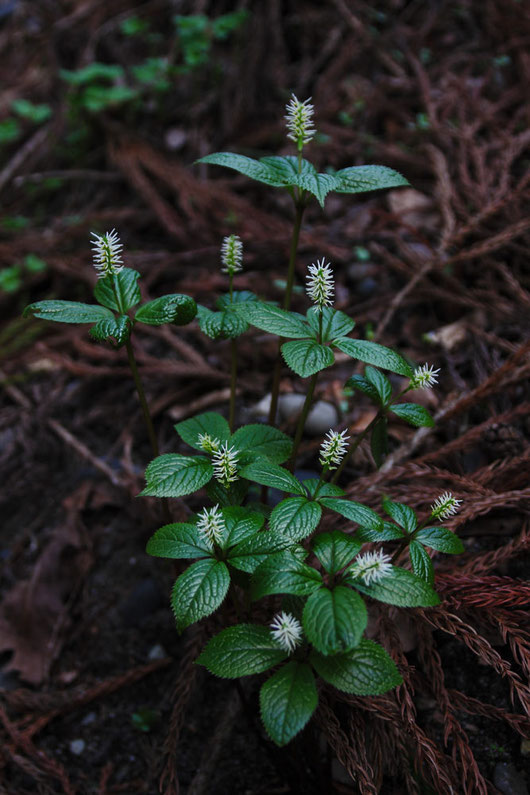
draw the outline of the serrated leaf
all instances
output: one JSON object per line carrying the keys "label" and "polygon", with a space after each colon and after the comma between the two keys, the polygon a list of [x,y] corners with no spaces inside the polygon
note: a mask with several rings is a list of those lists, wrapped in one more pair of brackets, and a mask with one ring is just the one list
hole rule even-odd
{"label": "serrated leaf", "polygon": [[381,405],[380,397],[378,392],[374,385],[363,376],[359,374],[355,374],[346,381],[345,386],[361,392],[366,395],[377,405]]}
{"label": "serrated leaf", "polygon": [[309,192],[315,196],[322,208],[324,206],[325,199],[329,192],[336,188],[336,180],[334,176],[326,173],[307,173],[299,175],[296,182],[299,187]]}
{"label": "serrated leaf", "polygon": [[255,572],[252,587],[252,598],[256,600],[266,595],[282,593],[303,596],[310,594],[322,585],[322,578],[319,572],[304,563],[291,551],[287,550],[270,556],[261,564]]}
{"label": "serrated leaf", "polygon": [[36,318],[71,324],[96,323],[101,320],[106,319],[114,319],[114,316],[110,310],[97,304],[91,305],[77,302],[58,300],[44,300],[29,305],[24,309],[23,316],[26,317],[31,313]]}
{"label": "serrated leaf", "polygon": [[388,449],[387,419],[385,415],[379,419],[375,424],[372,430],[370,440],[370,445],[372,454],[376,467],[379,468],[382,464],[384,457],[387,455]]}
{"label": "serrated leaf", "polygon": [[409,185],[409,182],[399,173],[387,167],[378,165],[366,165],[362,166],[350,167],[339,170],[334,174],[336,183],[334,190],[339,193],[357,193],[403,186]]}
{"label": "serrated leaf", "polygon": [[427,552],[423,546],[416,541],[412,540],[409,545],[410,558],[413,570],[415,574],[431,586],[434,586],[434,568],[431,560]]}
{"label": "serrated leaf", "polygon": [[293,541],[287,537],[278,535],[270,531],[258,533],[258,534],[239,543],[230,550],[228,559],[230,564],[237,569],[249,573],[253,573],[269,556],[287,548],[293,545]]}
{"label": "serrated leaf", "polygon": [[291,339],[303,339],[311,336],[311,329],[302,316],[285,310],[271,304],[259,301],[245,302],[237,306],[237,313],[253,326],[272,334]]}
{"label": "serrated leaf", "polygon": [[389,522],[384,521],[382,530],[371,530],[367,528],[360,528],[356,533],[355,537],[362,541],[367,542],[365,541],[375,542],[401,539],[405,537],[405,531],[401,528]]}
{"label": "serrated leaf", "polygon": [[[113,275],[108,275],[99,279],[94,290],[94,296],[97,301],[104,306],[117,312],[123,313],[136,305],[141,300],[141,296],[138,281],[140,274],[139,272],[130,268],[125,268]],[[116,299],[116,293],[118,297],[118,302]]]}
{"label": "serrated leaf", "polygon": [[361,548],[362,544],[357,538],[338,530],[319,534],[313,540],[312,545],[313,551],[321,563],[326,572],[333,575],[339,571],[351,561]]}
{"label": "serrated leaf", "polygon": [[320,344],[314,340],[297,340],[285,343],[281,347],[282,355],[286,363],[295,373],[301,377],[308,377],[330,366],[334,363],[334,356],[331,348]]}
{"label": "serrated leaf", "polygon": [[187,523],[173,523],[164,526],[157,530],[147,543],[146,552],[153,556],[175,559],[187,559],[212,557],[212,548],[199,532],[195,524]]}
{"label": "serrated leaf", "polygon": [[279,648],[272,636],[269,628],[262,626],[247,624],[241,624],[223,630],[209,641],[196,662],[204,666],[215,675],[226,678],[237,678],[248,675],[261,673],[283,661],[288,655],[283,649]]}
{"label": "serrated leaf", "polygon": [[[328,342],[338,337],[347,335],[355,326],[355,322],[344,313],[331,307],[326,306],[322,308],[322,342]],[[306,313],[307,321],[317,336],[319,332],[319,318],[321,310],[315,307],[311,307]]]}
{"label": "serrated leaf", "polygon": [[[290,184],[290,177],[287,173],[288,163],[285,164],[285,169],[281,169],[272,165],[238,154],[226,152],[220,152],[208,155],[197,160],[196,163],[204,163],[213,165],[217,165],[229,168],[250,178],[269,185],[273,187],[282,187]],[[291,174],[295,172],[290,168]]]}
{"label": "serrated leaf", "polygon": [[189,296],[178,294],[169,294],[153,300],[145,304],[138,309],[135,316],[135,320],[148,325],[159,326],[166,323],[173,323],[177,325],[185,325],[191,322],[195,317],[197,313],[197,306],[194,300]]}
{"label": "serrated leaf", "polygon": [[192,564],[176,581],[172,590],[171,603],[178,631],[182,632],[185,628],[214,612],[222,603],[227,593],[230,583],[230,575],[224,562],[209,558]]}
{"label": "serrated leaf", "polygon": [[392,387],[388,378],[378,370],[368,365],[365,369],[365,376],[367,380],[376,390],[380,400],[379,401],[381,405],[386,406],[389,402],[392,396]]}
{"label": "serrated leaf", "polygon": [[248,328],[248,323],[238,314],[232,310],[226,310],[219,312],[213,312],[199,305],[198,309],[199,325],[201,329],[206,335],[212,339],[234,339],[244,333]]}
{"label": "serrated leaf", "polygon": [[287,493],[300,494],[305,497],[305,491],[301,483],[287,470],[265,459],[260,459],[251,464],[242,468],[239,473],[241,477],[262,485],[278,489]]}
{"label": "serrated leaf", "polygon": [[206,490],[209,497],[213,504],[218,504],[222,507],[227,506],[240,506],[243,502],[247,494],[249,487],[249,482],[243,479],[239,479],[229,484],[228,488],[215,479],[212,479],[206,486]]}
{"label": "serrated leaf", "polygon": [[338,689],[350,693],[361,696],[381,694],[402,683],[402,679],[395,664],[384,649],[373,641],[366,639],[362,639],[358,646],[348,652],[332,656],[324,656],[315,651],[311,653],[310,661],[317,672],[323,679]]}
{"label": "serrated leaf", "polygon": [[131,330],[131,323],[128,315],[121,315],[117,317],[111,317],[105,318],[97,322],[96,325],[89,330],[89,334],[95,339],[99,341],[110,341],[115,340],[118,346],[122,344],[129,339]]}
{"label": "serrated leaf", "polygon": [[237,506],[229,506],[222,509],[222,514],[227,531],[226,540],[224,546],[228,548],[256,535],[261,529],[266,518],[261,514],[251,510],[250,508]]}
{"label": "serrated leaf", "polygon": [[448,554],[460,554],[464,552],[464,546],[459,538],[452,532],[446,528],[434,526],[436,527],[426,527],[419,531],[415,536],[415,540],[438,551]]}
{"label": "serrated leaf", "polygon": [[213,469],[209,460],[205,457],[193,456],[185,456],[174,454],[164,454],[154,459],[148,466],[145,473],[147,487],[142,491],[140,496],[173,497],[178,497],[193,493],[206,484],[213,476]]}
{"label": "serrated leaf", "polygon": [[362,584],[359,580],[352,578],[346,578],[348,582],[360,592],[380,601],[403,607],[427,607],[434,606],[440,603],[440,599],[434,590],[426,583],[411,572],[404,569],[392,566],[392,573],[387,575],[378,583],[374,583],[369,586]]}
{"label": "serrated leaf", "polygon": [[262,686],[260,692],[260,710],[264,726],[271,739],[279,746],[285,745],[297,734],[303,729],[311,717],[318,704],[318,696],[314,676],[309,665],[295,661],[290,661],[273,674]]}
{"label": "serrated leaf", "polygon": [[310,595],[306,603],[303,613],[303,625],[305,634],[317,651],[326,656],[346,652],[358,645],[367,624],[367,611],[363,599],[349,588],[339,585],[332,589],[322,588]]}
{"label": "serrated leaf", "polygon": [[319,487],[318,493],[318,497],[339,497],[344,496],[345,493],[343,489],[332,483],[323,483],[317,478],[303,480],[303,485],[307,490],[310,496],[314,497],[317,487]]}
{"label": "serrated leaf", "polygon": [[382,502],[383,508],[386,513],[401,527],[402,527],[409,533],[413,533],[417,526],[417,516],[413,509],[406,505],[392,501],[385,497]]}
{"label": "serrated leaf", "polygon": [[362,526],[375,530],[381,530],[383,525],[382,519],[370,508],[359,503],[344,499],[336,498],[320,498],[320,495],[317,500],[327,508]]}
{"label": "serrated leaf", "polygon": [[280,464],[287,460],[292,450],[292,442],[291,438],[279,430],[271,426],[262,424],[250,424],[240,428],[233,434],[229,444],[239,451],[251,451],[254,457],[263,456],[273,463]]}
{"label": "serrated leaf", "polygon": [[409,377],[413,374],[411,369],[403,357],[391,349],[373,342],[342,337],[334,341],[334,345],[342,351],[353,358],[378,367]]}
{"label": "serrated leaf", "polygon": [[412,403],[400,403],[391,406],[391,411],[405,421],[415,427],[433,427],[435,423],[433,418],[425,407]]}
{"label": "serrated leaf", "polygon": [[319,504],[300,496],[284,499],[273,509],[269,521],[271,530],[294,541],[302,540],[312,533],[317,527],[320,521],[322,512]]}
{"label": "serrated leaf", "polygon": [[258,297],[253,292],[246,290],[240,291],[233,291],[232,295],[228,294],[221,295],[217,298],[215,303],[217,308],[221,310],[223,309],[234,308],[234,305],[251,301],[259,301]]}
{"label": "serrated leaf", "polygon": [[181,438],[185,443],[198,450],[202,450],[198,438],[200,434],[208,434],[214,439],[218,439],[221,445],[227,442],[231,438],[230,429],[227,420],[216,412],[207,412],[177,423],[174,427]]}

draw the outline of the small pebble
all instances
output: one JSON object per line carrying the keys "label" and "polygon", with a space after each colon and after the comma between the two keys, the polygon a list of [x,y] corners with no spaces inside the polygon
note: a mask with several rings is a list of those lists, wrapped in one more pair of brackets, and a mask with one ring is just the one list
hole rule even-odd
{"label": "small pebble", "polygon": [[82,725],[89,725],[95,722],[97,718],[97,717],[96,713],[92,711],[93,712],[90,712],[85,716],[81,722]]}
{"label": "small pebble", "polygon": [[503,795],[528,795],[528,790],[524,779],[521,773],[511,763],[499,762],[495,767],[493,776],[495,785]]}
{"label": "small pebble", "polygon": [[150,650],[148,654],[148,660],[153,661],[163,659],[168,656],[167,652],[161,644],[155,644]]}
{"label": "small pebble", "polygon": [[77,739],[70,742],[69,746],[70,752],[77,756],[81,755],[85,749],[86,744],[84,740],[80,739]]}
{"label": "small pebble", "polygon": [[323,435],[331,429],[335,428],[339,421],[338,412],[334,405],[323,401],[317,401],[309,413],[305,426],[305,432],[310,435],[316,436]]}

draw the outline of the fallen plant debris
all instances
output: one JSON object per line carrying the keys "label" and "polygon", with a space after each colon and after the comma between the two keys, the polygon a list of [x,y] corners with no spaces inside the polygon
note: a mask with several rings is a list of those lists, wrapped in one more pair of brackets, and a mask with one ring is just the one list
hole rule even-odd
{"label": "fallen plant debris", "polygon": [[[442,6],[337,2],[310,8],[306,2],[250,8],[248,18],[221,40],[207,26],[230,10],[222,2],[184,3],[177,12],[190,20],[192,33],[184,40],[168,3],[41,8],[21,0],[0,19],[4,84],[0,123],[1,269],[19,265],[13,292],[2,292],[0,450],[3,477],[1,549],[3,612],[12,641],[3,651],[0,780],[6,792],[167,792],[441,792],[496,792],[502,765],[528,771],[519,740],[528,735],[529,614],[528,573],[528,301],[528,60],[525,50],[530,25],[523,3],[448,2]],[[295,271],[295,285],[302,285],[307,264],[321,251],[335,265],[336,308],[355,318],[360,335],[441,369],[436,404],[423,404],[436,417],[436,427],[415,430],[396,420],[389,424],[389,455],[374,479],[369,448],[361,444],[345,469],[346,496],[379,511],[381,492],[425,515],[435,496],[449,489],[463,500],[460,512],[445,524],[464,541],[463,555],[430,554],[442,606],[417,614],[417,635],[411,642],[377,602],[369,605],[371,627],[398,667],[404,683],[385,695],[359,697],[324,688],[313,724],[288,750],[272,751],[252,717],[256,694],[251,686],[235,697],[193,664],[209,637],[221,629],[214,616],[179,640],[167,608],[153,606],[140,625],[123,626],[119,607],[141,582],[160,582],[168,595],[177,571],[145,556],[144,545],[158,526],[155,499],[135,500],[150,453],[135,395],[126,380],[127,358],[60,327],[19,320],[23,305],[47,299],[91,302],[88,232],[121,229],[130,267],[142,273],[143,300],[183,292],[208,309],[223,286],[217,274],[218,241],[237,230],[245,244],[246,271],[240,288],[281,302],[284,264],[289,256],[288,208],[278,193],[192,162],[213,150],[242,152],[256,159],[277,148],[282,133],[277,110],[293,88],[299,97],[312,94],[322,135],[310,142],[318,167],[380,162],[404,174],[424,200],[406,208],[375,194],[307,209]],[[137,336],[135,349],[162,452],[182,454],[171,426],[197,413],[225,411],[230,390],[230,340],[209,345],[195,322],[181,330],[151,327]],[[237,426],[269,389],[276,350],[265,333],[253,331],[238,338]],[[339,356],[315,395],[335,403],[347,433],[372,421],[367,398],[338,390],[353,373]],[[31,581],[55,611],[29,633],[14,634],[10,600],[28,596]],[[103,110],[71,105],[73,93],[58,71],[77,72],[94,62],[106,67],[88,88]],[[302,467],[318,478],[318,440],[301,437]],[[132,716],[150,709],[164,717],[144,734],[133,725]],[[193,499],[172,508],[174,518],[186,523],[201,504]],[[92,494],[67,508],[64,502],[87,482]],[[166,147],[167,130],[184,129],[178,150]],[[283,370],[280,388],[298,392],[301,383]],[[27,658],[21,647],[38,631],[43,637]],[[23,264],[31,254],[46,264],[33,272]],[[150,663],[149,654],[161,643],[168,656]],[[344,527],[343,519],[327,517],[326,531]],[[79,757],[69,751],[72,738],[85,742]],[[305,312],[305,298],[294,291],[293,308]],[[27,686],[38,669],[46,684]],[[164,53],[168,64],[148,62]],[[212,785],[212,759],[220,760]],[[79,568],[64,563],[65,551]]]}

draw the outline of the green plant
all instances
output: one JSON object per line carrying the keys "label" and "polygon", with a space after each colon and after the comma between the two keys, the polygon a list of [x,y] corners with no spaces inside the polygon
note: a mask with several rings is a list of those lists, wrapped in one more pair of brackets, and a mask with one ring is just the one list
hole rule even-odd
{"label": "green plant", "polygon": [[[295,220],[283,308],[259,299],[253,294],[233,291],[233,277],[241,269],[242,249],[238,236],[232,235],[223,242],[222,260],[229,277],[229,293],[217,299],[217,312],[199,306],[199,324],[208,337],[234,340],[250,325],[279,337],[279,358],[273,381],[273,406],[269,424],[251,424],[234,429],[235,381],[232,377],[229,423],[220,413],[208,412],[183,421],[174,426],[182,441],[194,450],[193,455],[167,454],[155,458],[146,469],[145,497],[181,498],[205,489],[210,502],[184,523],[168,523],[149,540],[146,551],[155,556],[193,561],[175,581],[171,601],[178,632],[219,610],[227,626],[209,641],[197,661],[219,677],[238,678],[276,669],[260,689],[260,712],[268,733],[277,745],[287,744],[308,722],[318,703],[317,677],[344,692],[362,696],[383,693],[401,683],[400,671],[382,646],[365,637],[368,598],[400,607],[432,607],[440,602],[434,588],[434,568],[427,548],[455,555],[463,550],[461,541],[447,529],[430,523],[454,514],[460,502],[447,491],[434,502],[426,519],[420,522],[411,507],[383,498],[384,519],[367,505],[351,500],[336,482],[356,447],[370,434],[373,458],[378,467],[385,456],[387,420],[391,413],[413,426],[432,426],[433,419],[424,407],[401,399],[412,389],[433,387],[438,371],[427,365],[414,368],[398,353],[376,342],[350,337],[355,321],[333,307],[334,281],[331,266],[322,259],[308,267],[306,291],[313,304],[304,315],[290,310],[299,232],[305,207],[313,195],[322,206],[328,192],[354,193],[409,184],[400,174],[382,166],[360,166],[320,175],[301,151],[314,135],[311,105],[293,97],[287,109],[288,132],[298,149],[295,157],[263,157],[258,161],[228,152],[203,157],[200,162],[226,166],[271,186],[286,189],[294,200]],[[320,448],[320,477],[304,479],[296,474],[297,453],[319,373],[333,364],[336,349],[367,365],[363,375],[352,375],[346,388],[366,394],[378,408],[373,421],[350,445],[347,432],[330,429]],[[273,425],[282,359],[297,376],[310,379],[293,441]],[[408,378],[408,385],[396,394],[383,369]],[[336,516],[344,527],[327,532],[322,528],[323,518]],[[273,508],[267,500],[267,489],[275,489],[282,497]],[[251,619],[270,610],[270,626]],[[398,564],[407,550],[413,571]]]}
{"label": "green plant", "polygon": [[189,72],[207,64],[210,58],[211,44],[214,40],[224,40],[245,23],[248,17],[248,11],[240,10],[223,15],[215,19],[211,19],[203,14],[186,16],[178,15],[173,18],[177,32],[177,36],[181,47],[183,64],[182,71]]}
{"label": "green plant", "polygon": [[25,273],[35,274],[46,270],[47,266],[46,262],[36,255],[31,253],[24,258],[23,263],[18,263],[7,268],[0,269],[0,291],[9,292],[15,292],[19,290],[23,283]]}

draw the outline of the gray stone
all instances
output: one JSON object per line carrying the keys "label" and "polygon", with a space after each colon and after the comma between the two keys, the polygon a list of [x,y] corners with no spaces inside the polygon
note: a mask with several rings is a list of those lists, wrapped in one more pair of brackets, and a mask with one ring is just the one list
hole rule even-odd
{"label": "gray stone", "polygon": [[70,742],[69,747],[71,753],[79,757],[84,751],[86,746],[84,739],[75,739]]}
{"label": "gray stone", "polygon": [[314,405],[309,413],[305,426],[305,432],[310,435],[315,436],[323,435],[331,429],[335,428],[339,421],[338,412],[334,405],[324,401],[317,401]]}
{"label": "gray stone", "polygon": [[494,785],[505,795],[528,795],[528,790],[524,778],[512,763],[499,762],[495,767],[494,772]]}
{"label": "gray stone", "polygon": [[150,650],[148,654],[148,660],[153,661],[163,659],[168,656],[167,652],[161,644],[155,644]]}

